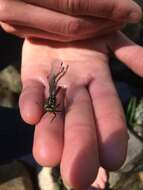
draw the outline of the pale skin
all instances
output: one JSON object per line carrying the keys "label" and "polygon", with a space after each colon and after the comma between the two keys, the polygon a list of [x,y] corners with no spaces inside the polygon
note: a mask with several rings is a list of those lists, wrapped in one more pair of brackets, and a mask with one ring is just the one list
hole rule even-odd
{"label": "pale skin", "polygon": [[[22,77],[23,89],[21,94],[19,103],[22,117],[28,123],[36,125],[33,148],[33,154],[38,163],[44,166],[54,166],[60,163],[62,177],[65,183],[78,190],[83,189],[87,189],[95,179],[100,165],[109,170],[117,170],[123,163],[126,156],[128,138],[125,119],[121,104],[112,81],[108,64],[108,52],[107,45],[111,48],[117,58],[121,60],[140,76],[143,76],[143,68],[142,64],[143,56],[143,48],[135,44],[119,32],[102,38],[75,43],[66,44],[62,46],[59,43],[49,42],[45,44],[36,44],[27,40],[25,42],[23,48],[22,71],[21,75]],[[68,73],[60,80],[58,85],[62,86],[67,89],[65,94],[60,93],[57,99],[62,103],[61,108],[65,107],[65,115],[58,113],[53,122],[50,123],[52,115],[48,113],[44,114],[43,105],[48,89],[47,77],[50,73],[51,65],[56,60],[62,60],[65,65],[69,65]]]}

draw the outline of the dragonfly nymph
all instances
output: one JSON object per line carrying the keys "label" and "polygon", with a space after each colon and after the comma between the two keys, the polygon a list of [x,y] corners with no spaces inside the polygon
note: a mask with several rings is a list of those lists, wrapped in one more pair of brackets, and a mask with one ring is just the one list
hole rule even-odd
{"label": "dragonfly nymph", "polygon": [[58,110],[57,107],[58,107],[57,102],[57,95],[59,92],[61,88],[62,87],[58,87],[58,83],[61,78],[65,75],[68,69],[68,66],[64,67],[62,62],[59,70],[57,73],[52,72],[50,77],[49,78],[49,96],[45,103],[44,107],[46,112],[49,112],[54,114],[54,116],[52,120],[56,117],[56,112],[60,112],[63,110]]}

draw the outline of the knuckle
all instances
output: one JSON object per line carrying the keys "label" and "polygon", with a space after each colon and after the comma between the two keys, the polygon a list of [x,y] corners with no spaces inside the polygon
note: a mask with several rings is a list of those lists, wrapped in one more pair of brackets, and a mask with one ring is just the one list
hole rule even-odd
{"label": "knuckle", "polygon": [[69,21],[67,25],[65,31],[66,29],[65,33],[72,36],[75,35],[77,35],[80,31],[81,23],[80,19],[74,19],[70,21]]}

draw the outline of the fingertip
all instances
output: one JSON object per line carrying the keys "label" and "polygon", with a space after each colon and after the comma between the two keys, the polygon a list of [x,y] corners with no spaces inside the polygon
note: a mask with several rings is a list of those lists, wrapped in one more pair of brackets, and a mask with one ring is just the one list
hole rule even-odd
{"label": "fingertip", "polygon": [[137,23],[141,20],[142,16],[142,9],[137,3],[133,2],[132,1],[133,5],[133,9],[129,15],[128,17],[128,21],[131,23]]}
{"label": "fingertip", "polygon": [[24,82],[23,83],[23,88],[20,96],[19,101],[20,112],[23,119],[26,122],[33,125],[38,123],[40,121],[41,117],[42,116],[44,112],[44,108],[43,108],[45,96],[44,95],[44,86],[40,83],[36,81],[26,81]]}
{"label": "fingertip", "polygon": [[43,106],[39,103],[33,100],[31,102],[31,99],[27,99],[27,97],[25,100],[25,95],[21,94],[20,98],[19,99],[19,104],[21,116],[26,123],[33,125],[39,122],[42,115],[44,111],[43,108]]}
{"label": "fingertip", "polygon": [[34,136],[33,151],[33,155],[35,159],[40,165],[48,167],[53,167],[59,164],[61,159],[63,148],[63,122],[61,117],[59,116],[61,115],[56,115],[56,118],[53,120],[52,121],[53,115],[46,113],[40,121],[36,126]]}
{"label": "fingertip", "polygon": [[[107,157],[107,154],[105,159],[106,160],[102,159],[101,166],[105,168],[106,170],[111,171],[116,171],[121,168],[125,161],[126,157],[125,153],[124,156],[121,156],[119,154],[115,155],[112,155],[112,159],[110,154],[110,157]],[[118,157],[117,158],[118,155],[120,156]]]}
{"label": "fingertip", "polygon": [[117,170],[124,164],[126,157],[127,153],[128,141],[128,136],[127,131],[123,129],[124,127],[123,128],[113,133],[110,137],[110,139],[108,138],[104,141],[102,145],[100,145],[100,160],[102,167],[109,171],[113,171]]}
{"label": "fingertip", "polygon": [[94,165],[93,163],[92,167],[90,163],[88,163],[84,164],[81,168],[81,163],[80,163],[76,166],[78,167],[74,170],[73,171],[70,167],[70,170],[67,166],[66,170],[62,165],[61,168],[61,172],[62,178],[64,182],[65,185],[73,189],[82,190],[87,190],[94,181],[96,178],[98,171],[98,165]]}
{"label": "fingertip", "polygon": [[[33,156],[35,160],[36,160],[38,164],[44,167],[53,167],[57,166],[60,162],[59,154],[58,150],[57,152],[53,151],[47,150],[49,148],[42,145],[37,148],[35,144],[34,143],[33,150]],[[52,152],[52,154],[50,153]]]}

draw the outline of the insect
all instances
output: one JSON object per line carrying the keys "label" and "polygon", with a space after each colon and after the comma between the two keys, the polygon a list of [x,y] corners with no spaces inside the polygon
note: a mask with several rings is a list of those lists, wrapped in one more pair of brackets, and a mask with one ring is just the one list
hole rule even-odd
{"label": "insect", "polygon": [[44,107],[45,109],[45,111],[49,112],[54,114],[54,116],[52,120],[56,117],[56,112],[62,112],[59,110],[57,110],[57,107],[60,105],[57,105],[57,95],[59,92],[61,88],[62,87],[57,87],[58,81],[64,76],[68,69],[68,66],[64,67],[63,64],[63,63],[62,61],[59,72],[56,74],[53,72],[52,72],[50,77],[49,78],[49,96],[45,103]]}

